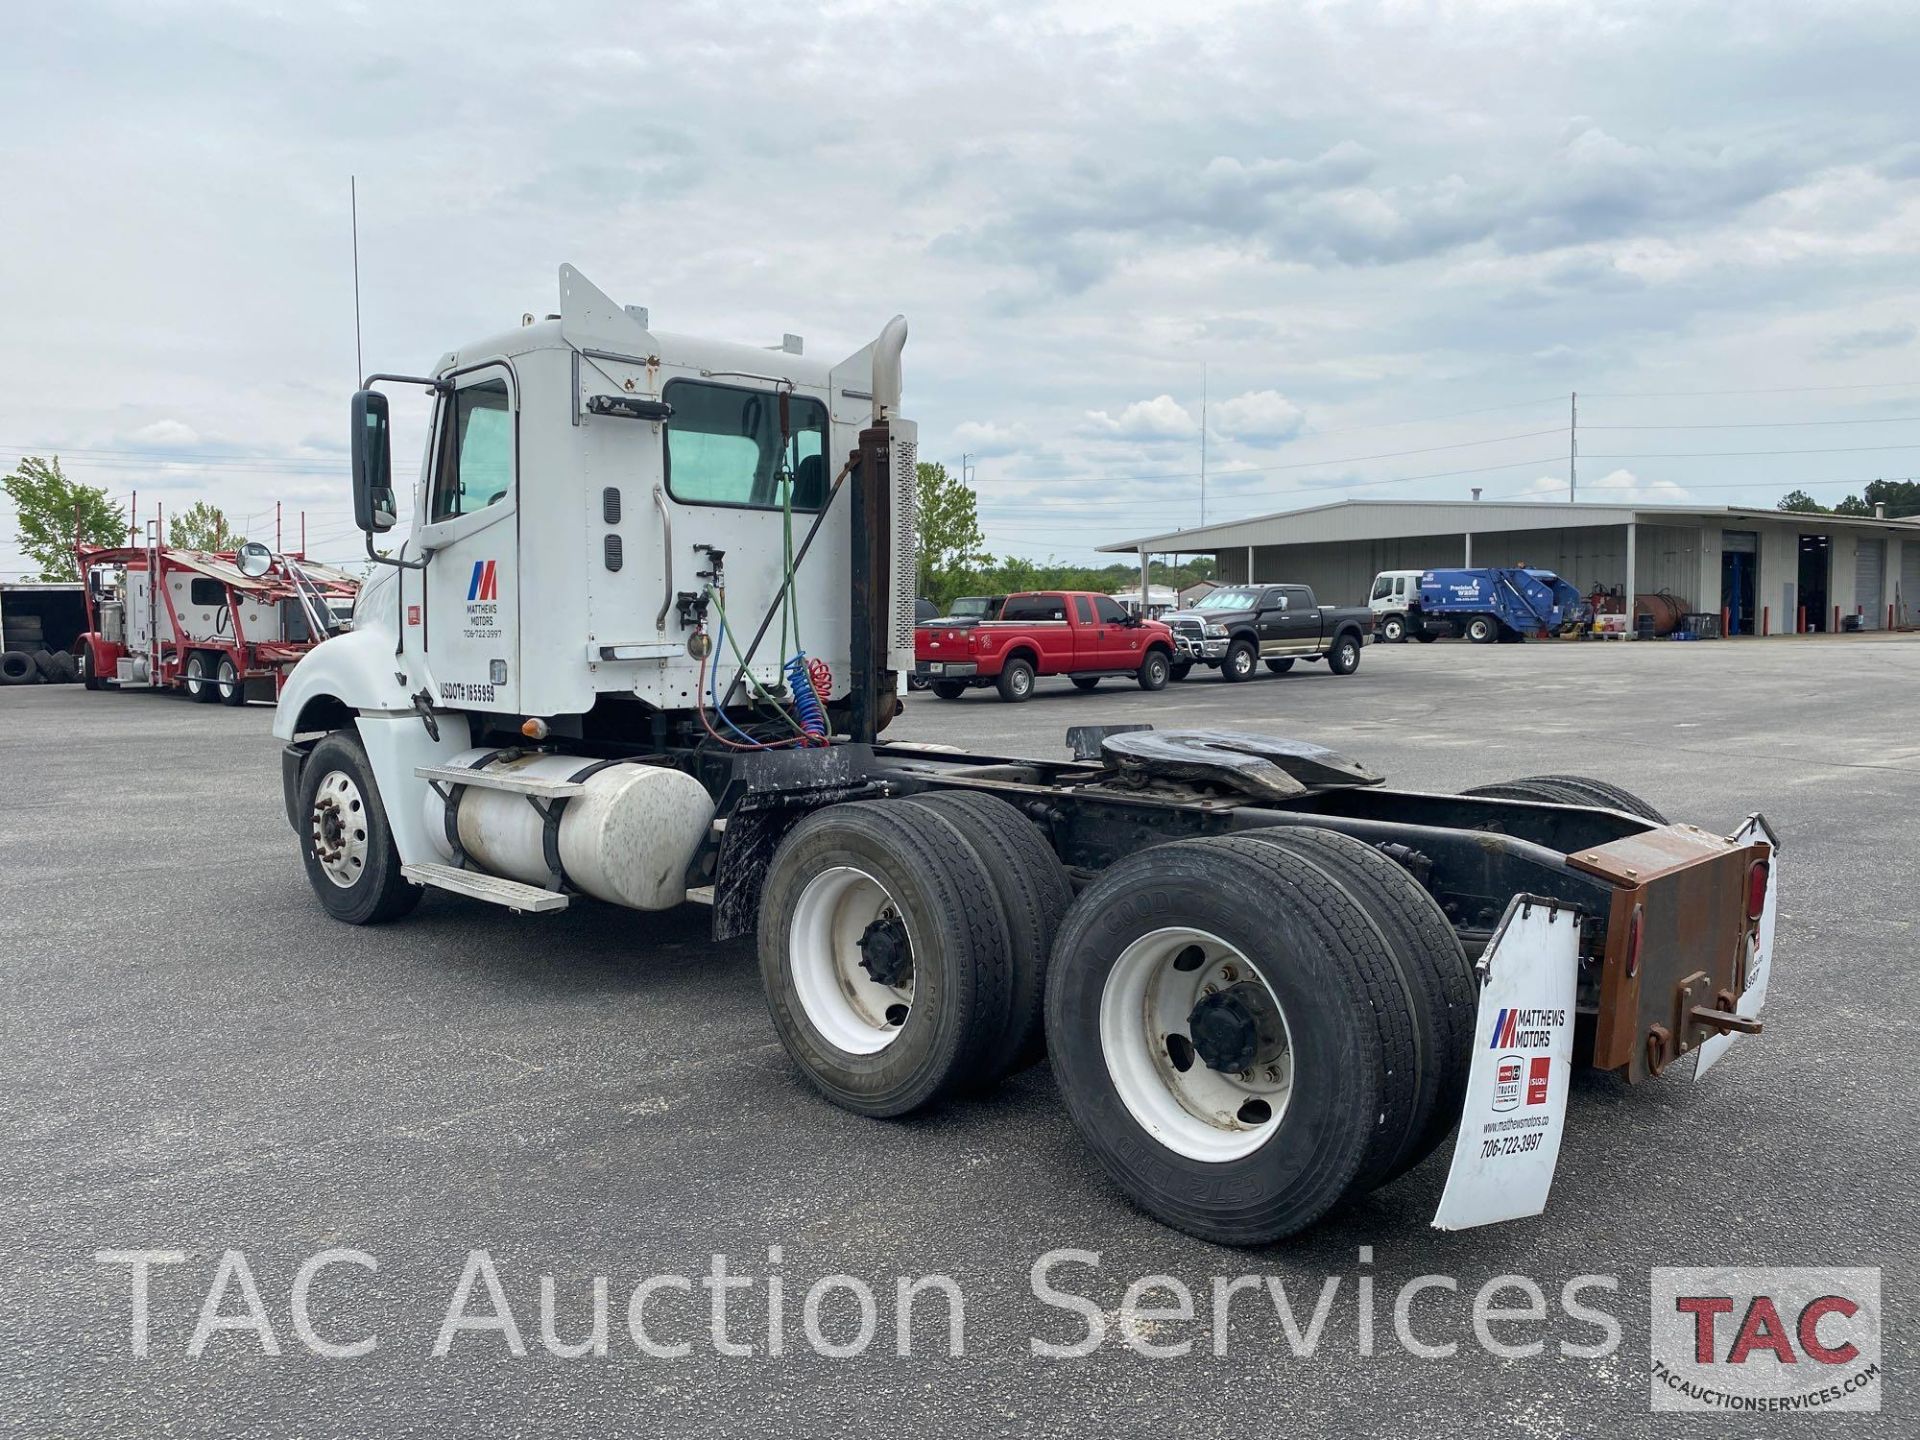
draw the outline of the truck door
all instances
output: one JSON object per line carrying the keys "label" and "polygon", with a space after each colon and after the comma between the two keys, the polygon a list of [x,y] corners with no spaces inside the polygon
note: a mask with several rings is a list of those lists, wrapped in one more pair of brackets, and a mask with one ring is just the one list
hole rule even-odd
{"label": "truck door", "polygon": [[[438,405],[434,460],[425,495],[425,522],[415,530],[419,545],[434,552],[424,574],[424,596],[416,632],[442,703],[513,712],[519,707],[517,495],[518,395],[511,369],[501,364],[482,367],[457,379]],[[407,628],[414,631],[415,616],[409,606]]]}
{"label": "truck door", "polygon": [[1100,637],[1099,642],[1104,668],[1122,671],[1138,670],[1143,642],[1143,629],[1132,624],[1130,615],[1120,603],[1108,596],[1094,596],[1092,602]]}
{"label": "truck door", "polygon": [[1263,640],[1260,647],[1262,655],[1313,655],[1319,648],[1319,607],[1313,604],[1313,593],[1301,586],[1277,586],[1266,593],[1263,603],[1279,616],[1272,633],[1277,637],[1277,647],[1269,652]]}
{"label": "truck door", "polygon": [[1074,627],[1074,643],[1073,668],[1079,670],[1094,670],[1105,668],[1107,643],[1103,627],[1096,622],[1092,600],[1087,595],[1074,595],[1072,599]]}

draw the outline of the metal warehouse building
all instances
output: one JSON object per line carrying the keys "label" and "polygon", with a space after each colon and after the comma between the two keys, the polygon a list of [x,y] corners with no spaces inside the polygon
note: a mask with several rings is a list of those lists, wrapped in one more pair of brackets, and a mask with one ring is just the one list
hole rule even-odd
{"label": "metal warehouse building", "polygon": [[1853,614],[1866,629],[1920,624],[1920,521],[1740,508],[1577,503],[1350,500],[1104,545],[1103,553],[1137,553],[1143,569],[1150,558],[1200,554],[1216,556],[1222,580],[1307,583],[1326,604],[1365,604],[1378,571],[1463,566],[1530,566],[1554,571],[1588,593],[1597,587],[1631,596],[1665,592],[1701,612],[1729,611],[1739,634],[1832,630]]}

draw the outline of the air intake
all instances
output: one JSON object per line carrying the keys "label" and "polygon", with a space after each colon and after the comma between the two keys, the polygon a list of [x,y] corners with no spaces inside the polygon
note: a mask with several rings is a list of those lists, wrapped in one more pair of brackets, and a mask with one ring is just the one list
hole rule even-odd
{"label": "air intake", "polygon": [[890,421],[891,509],[893,532],[891,539],[892,570],[886,617],[888,650],[887,668],[910,674],[915,664],[915,620],[917,576],[917,426],[913,421],[896,418]]}

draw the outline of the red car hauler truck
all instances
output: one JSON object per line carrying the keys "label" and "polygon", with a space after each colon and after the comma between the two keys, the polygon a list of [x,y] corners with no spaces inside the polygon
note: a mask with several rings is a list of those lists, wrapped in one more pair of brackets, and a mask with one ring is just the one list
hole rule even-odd
{"label": "red car hauler truck", "polygon": [[252,698],[275,699],[292,668],[314,645],[349,626],[358,582],[344,572],[254,543],[233,552],[209,552],[171,547],[157,541],[157,524],[149,526],[148,544],[125,547],[76,545],[86,610],[86,630],[73,644],[87,689],[175,689],[198,700],[240,705]]}
{"label": "red car hauler truck", "polygon": [[1036,676],[1069,675],[1078,689],[1093,690],[1105,676],[1131,676],[1147,691],[1163,689],[1172,673],[1174,650],[1172,632],[1162,622],[1137,618],[1107,594],[1068,591],[1009,594],[995,616],[972,622],[952,620],[915,629],[915,672],[940,699],[955,700],[971,688],[993,686],[1004,700],[1017,703],[1031,697]]}

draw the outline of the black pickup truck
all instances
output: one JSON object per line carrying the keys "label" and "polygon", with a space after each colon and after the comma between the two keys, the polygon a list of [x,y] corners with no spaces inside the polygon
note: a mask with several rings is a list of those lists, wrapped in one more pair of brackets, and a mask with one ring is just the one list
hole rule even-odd
{"label": "black pickup truck", "polygon": [[1225,680],[1236,682],[1251,679],[1260,660],[1276,675],[1290,670],[1297,660],[1326,661],[1333,675],[1349,675],[1357,669],[1374,620],[1368,608],[1321,606],[1309,586],[1283,585],[1229,585],[1210,591],[1191,608],[1172,612],[1161,617],[1172,630],[1177,654],[1171,678],[1182,679],[1199,663],[1218,670]]}

